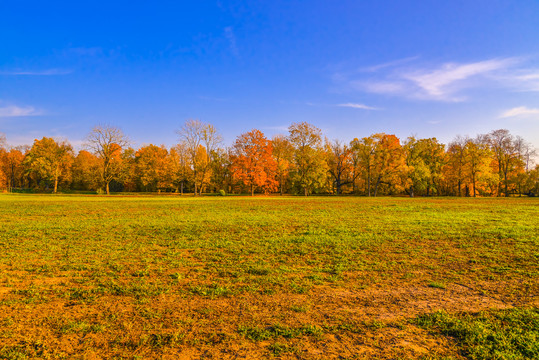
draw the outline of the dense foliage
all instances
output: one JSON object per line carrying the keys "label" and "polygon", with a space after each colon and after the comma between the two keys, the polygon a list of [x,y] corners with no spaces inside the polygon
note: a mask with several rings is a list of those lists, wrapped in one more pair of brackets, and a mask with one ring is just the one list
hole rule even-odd
{"label": "dense foliage", "polygon": [[216,193],[222,190],[227,193],[240,193],[341,194],[351,194],[371,196],[404,194],[428,196],[434,195],[471,196],[509,196],[513,194],[539,195],[539,166],[533,166],[535,151],[530,144],[502,129],[472,138],[459,136],[447,145],[440,143],[436,138],[420,139],[409,137],[403,141],[394,135],[379,133],[359,139],[355,138],[349,144],[324,138],[321,130],[308,123],[295,123],[290,126],[288,136],[279,135],[270,140],[260,131],[255,129],[239,136],[231,147],[222,146],[222,138],[213,126],[196,120],[189,120],[178,132],[180,143],[172,148],[150,144],[137,149],[131,148],[126,137],[118,128],[96,126],[88,137],[84,149],[75,155],[69,143],[45,137],[30,146],[8,147],[4,137],[0,138],[0,188],[8,191],[26,189],[41,191],[73,190],[106,192],[117,191]]}

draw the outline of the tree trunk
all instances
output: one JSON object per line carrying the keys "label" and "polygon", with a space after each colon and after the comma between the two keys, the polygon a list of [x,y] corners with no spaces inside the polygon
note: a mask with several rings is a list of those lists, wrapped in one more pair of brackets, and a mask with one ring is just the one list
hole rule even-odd
{"label": "tree trunk", "polygon": [[379,186],[381,179],[381,177],[379,176],[376,183],[374,191],[374,197],[378,196],[377,195],[378,186]]}
{"label": "tree trunk", "polygon": [[307,186],[306,188],[305,186],[304,191],[304,196],[308,196]]}
{"label": "tree trunk", "polygon": [[504,173],[505,191],[505,197],[508,197],[509,196],[508,191],[508,187],[507,172]]}
{"label": "tree trunk", "polygon": [[110,181],[107,181],[106,184],[106,194],[109,195],[110,195],[110,191],[109,186]]}
{"label": "tree trunk", "polygon": [[251,196],[254,196],[254,187],[252,183],[251,186]]}
{"label": "tree trunk", "polygon": [[55,195],[57,192],[58,184],[59,170],[58,166],[57,165],[55,172],[55,176],[54,191]]}
{"label": "tree trunk", "polygon": [[352,192],[355,196],[356,192],[356,178],[357,180],[356,173],[356,168],[354,164],[354,167],[352,181]]}

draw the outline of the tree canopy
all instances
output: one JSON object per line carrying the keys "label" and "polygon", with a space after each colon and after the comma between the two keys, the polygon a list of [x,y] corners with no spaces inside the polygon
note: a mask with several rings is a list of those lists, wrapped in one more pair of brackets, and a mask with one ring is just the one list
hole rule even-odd
{"label": "tree canopy", "polygon": [[60,190],[93,191],[131,191],[183,193],[188,192],[199,195],[205,192],[280,194],[343,194],[373,196],[388,195],[429,196],[434,195],[465,196],[486,196],[539,195],[539,170],[535,162],[536,150],[522,138],[502,129],[475,136],[458,136],[446,145],[433,138],[423,139],[411,136],[403,141],[393,134],[379,133],[345,142],[337,139],[329,141],[316,126],[303,121],[289,126],[287,134],[277,135],[270,139],[257,128],[238,136],[231,146],[224,146],[220,133],[213,125],[189,119],[178,132],[179,143],[169,148],[163,145],[148,144],[133,150],[128,139],[119,128],[107,126],[95,126],[87,137],[84,147],[75,155],[68,141],[44,137],[29,146],[10,147],[4,136],[0,136],[0,190],[9,191],[16,189],[29,189],[56,192]]}

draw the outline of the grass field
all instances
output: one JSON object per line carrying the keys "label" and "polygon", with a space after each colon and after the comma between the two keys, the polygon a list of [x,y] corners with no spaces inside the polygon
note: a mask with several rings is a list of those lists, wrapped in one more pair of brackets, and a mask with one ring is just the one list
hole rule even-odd
{"label": "grass field", "polygon": [[272,358],[324,359],[328,358],[515,359],[539,358],[539,200],[526,198],[490,199],[421,198],[283,197],[124,197],[21,195],[0,194],[0,359],[44,358],[213,359]]}

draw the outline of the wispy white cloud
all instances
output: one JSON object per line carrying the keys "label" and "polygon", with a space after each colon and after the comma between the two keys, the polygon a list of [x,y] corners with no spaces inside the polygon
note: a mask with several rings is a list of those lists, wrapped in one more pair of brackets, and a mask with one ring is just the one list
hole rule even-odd
{"label": "wispy white cloud", "polygon": [[444,64],[439,68],[434,70],[422,71],[422,70],[402,75],[403,78],[409,80],[418,87],[423,94],[427,97],[443,100],[454,99],[454,95],[457,91],[466,86],[464,81],[473,77],[485,75],[494,71],[507,68],[515,64],[517,60],[512,57],[507,59],[495,59],[465,64],[449,63]]}
{"label": "wispy white cloud", "polygon": [[378,108],[359,103],[346,103],[336,104],[320,103],[306,102],[305,105],[316,107],[346,107],[358,109],[371,110],[380,110],[380,108]]}
{"label": "wispy white cloud", "polygon": [[514,74],[507,74],[501,77],[500,81],[508,83],[512,88],[518,91],[524,91],[522,92],[533,91],[531,92],[539,91],[539,69],[523,69],[518,71],[516,75]]}
{"label": "wispy white cloud", "polygon": [[362,104],[356,103],[346,103],[342,104],[339,104],[336,106],[341,107],[347,107],[359,109],[370,110],[378,110],[378,108],[373,107]]}
{"label": "wispy white cloud", "polygon": [[36,116],[44,114],[41,111],[37,110],[33,107],[29,106],[22,107],[13,105],[9,105],[11,106],[6,106],[0,107],[0,117],[17,117]]}
{"label": "wispy white cloud", "polygon": [[397,66],[414,61],[415,60],[419,59],[419,56],[411,56],[413,57],[408,57],[383,63],[367,67],[361,68],[360,71],[369,72],[374,72],[379,71],[379,70]]}
{"label": "wispy white cloud", "polygon": [[61,75],[65,75],[69,74],[73,72],[72,70],[64,69],[48,69],[44,70],[18,70],[4,71],[0,71],[0,75],[12,75],[19,76],[17,75],[34,76],[46,76]]}
{"label": "wispy white cloud", "polygon": [[481,61],[463,63],[449,62],[427,66],[416,63],[419,57],[410,57],[365,68],[366,73],[348,73],[340,72],[333,75],[333,80],[344,89],[423,100],[458,102],[467,99],[466,89],[477,88],[495,87],[516,91],[539,91],[539,69],[525,69],[521,66],[530,60],[526,58],[520,57],[492,58]]}
{"label": "wispy white cloud", "polygon": [[530,73],[527,73],[523,75],[517,76],[516,78],[520,80],[527,81],[531,80],[531,81],[535,80],[539,80],[539,72],[535,72],[534,70],[530,70]]}
{"label": "wispy white cloud", "polygon": [[500,115],[500,118],[523,117],[527,117],[531,115],[539,115],[539,108],[529,108],[525,106],[520,106],[522,107],[516,107],[508,110],[504,112]]}
{"label": "wispy white cloud", "polygon": [[233,27],[229,26],[224,28],[225,36],[229,43],[229,46],[231,51],[234,56],[239,57],[239,51],[237,46],[236,37],[234,32]]}
{"label": "wispy white cloud", "polygon": [[368,92],[382,94],[394,94],[396,95],[401,94],[405,94],[408,88],[406,83],[394,81],[376,81],[368,82],[356,81],[352,83],[353,87],[357,89],[362,89]]}

